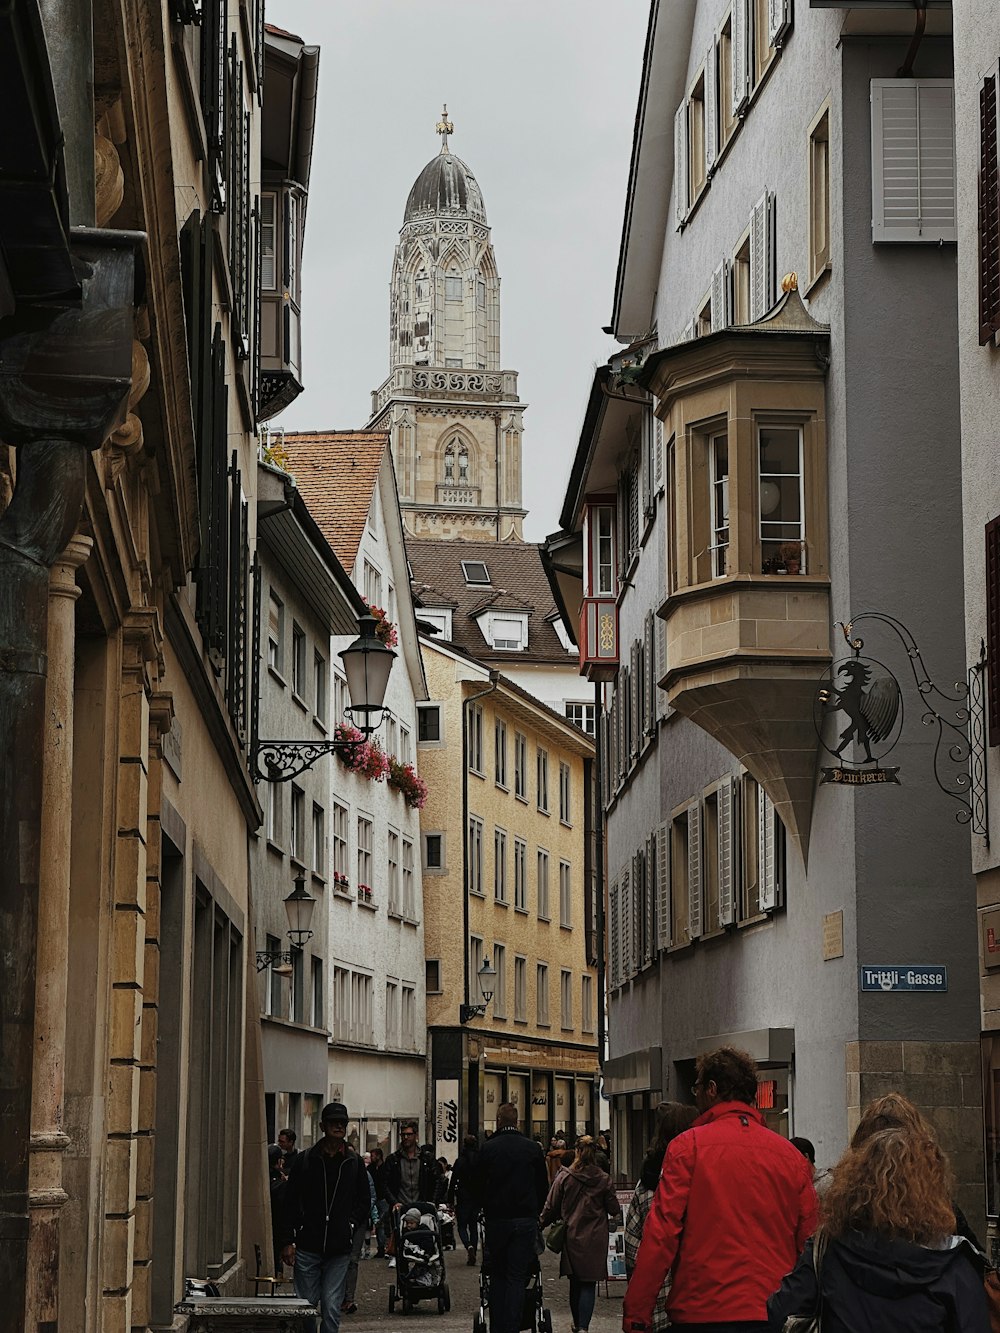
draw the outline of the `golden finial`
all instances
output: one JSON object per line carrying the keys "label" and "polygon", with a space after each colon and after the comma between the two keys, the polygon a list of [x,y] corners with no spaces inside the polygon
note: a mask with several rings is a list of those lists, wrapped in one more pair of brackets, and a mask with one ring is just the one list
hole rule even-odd
{"label": "golden finial", "polygon": [[453,133],[453,123],[447,119],[447,107],[444,103],[442,112],[441,119],[437,124],[436,129],[437,133],[442,136],[441,154],[445,154],[449,152],[448,141],[448,136]]}
{"label": "golden finial", "polygon": [[798,281],[796,272],[791,272],[784,276],[781,283],[781,290],[785,293],[798,290]]}

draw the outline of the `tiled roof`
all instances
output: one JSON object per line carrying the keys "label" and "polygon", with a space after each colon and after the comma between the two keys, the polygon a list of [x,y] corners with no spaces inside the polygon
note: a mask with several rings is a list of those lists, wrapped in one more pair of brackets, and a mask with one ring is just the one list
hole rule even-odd
{"label": "tiled roof", "polygon": [[284,435],[283,444],[288,456],[288,469],[292,474],[310,512],[347,572],[353,571],[376,484],[379,468],[388,443],[386,432],[344,431],[315,431]]}
{"label": "tiled roof", "polygon": [[[549,618],[557,610],[541,561],[539,546],[529,543],[509,543],[407,539],[414,597],[426,609],[453,607],[451,643],[480,662],[511,667],[519,662],[573,664],[573,657],[563,646]],[[528,647],[523,653],[490,649],[474,616],[491,606],[498,610],[528,612]],[[462,561],[483,561],[490,575],[490,584],[467,585],[462,568]]]}
{"label": "tiled roof", "polygon": [[303,42],[303,39],[299,36],[270,23],[265,23],[265,32],[274,36],[288,39],[297,42]]}

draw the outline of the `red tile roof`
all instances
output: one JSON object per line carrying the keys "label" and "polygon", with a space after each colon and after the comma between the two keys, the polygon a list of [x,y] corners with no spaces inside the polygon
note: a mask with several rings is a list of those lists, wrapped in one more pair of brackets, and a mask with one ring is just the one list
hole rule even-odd
{"label": "red tile roof", "polygon": [[310,512],[346,571],[353,570],[376,484],[379,468],[388,443],[388,434],[384,432],[346,431],[316,431],[284,434],[283,443],[289,459],[288,467]]}

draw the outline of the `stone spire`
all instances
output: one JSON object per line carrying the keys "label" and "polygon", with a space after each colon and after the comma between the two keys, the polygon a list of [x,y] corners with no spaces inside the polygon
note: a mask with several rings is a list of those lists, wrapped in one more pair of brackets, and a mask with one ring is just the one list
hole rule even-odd
{"label": "stone spire", "polygon": [[442,142],[440,151],[442,155],[450,153],[448,140],[453,131],[453,123],[447,118],[447,107],[444,103],[440,121],[436,124],[436,131],[442,138]]}

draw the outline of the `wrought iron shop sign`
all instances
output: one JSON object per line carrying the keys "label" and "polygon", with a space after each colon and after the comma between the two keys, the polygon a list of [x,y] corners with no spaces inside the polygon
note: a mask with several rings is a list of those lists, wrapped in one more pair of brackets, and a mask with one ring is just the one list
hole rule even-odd
{"label": "wrought iron shop sign", "polygon": [[883,965],[879,966],[863,965],[859,968],[860,988],[861,992],[921,992],[942,993],[948,990],[947,968],[943,965],[914,964],[910,965]]}

